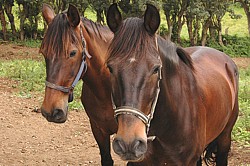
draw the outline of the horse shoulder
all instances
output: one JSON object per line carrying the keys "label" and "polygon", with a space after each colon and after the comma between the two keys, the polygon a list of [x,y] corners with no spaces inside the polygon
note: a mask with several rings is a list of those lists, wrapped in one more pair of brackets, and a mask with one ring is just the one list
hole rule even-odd
{"label": "horse shoulder", "polygon": [[[189,52],[192,58],[195,71],[195,75],[197,83],[201,90],[201,96],[203,100],[203,104],[205,108],[206,122],[206,138],[207,142],[212,141],[224,128],[228,121],[233,110],[235,100],[237,93],[237,85],[238,79],[236,75],[237,69],[232,60],[225,54],[217,50],[211,48],[205,47],[192,47],[185,50]],[[211,132],[211,128],[217,129]]]}

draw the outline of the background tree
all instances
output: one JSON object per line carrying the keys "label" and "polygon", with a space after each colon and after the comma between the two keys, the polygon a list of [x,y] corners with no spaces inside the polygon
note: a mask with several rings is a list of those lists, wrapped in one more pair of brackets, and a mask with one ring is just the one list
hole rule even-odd
{"label": "background tree", "polygon": [[[85,10],[89,8],[96,12],[97,22],[105,24],[105,17],[107,9],[111,3],[117,2],[122,12],[124,18],[135,16],[139,17],[142,16],[145,10],[145,4],[149,3],[157,6],[159,10],[164,12],[167,23],[165,27],[163,22],[160,27],[160,31],[164,36],[168,31],[168,37],[174,42],[181,44],[181,33],[183,25],[187,24],[190,45],[206,45],[208,38],[210,43],[219,43],[223,46],[222,37],[222,28],[221,21],[226,12],[230,13],[231,18],[240,18],[234,14],[232,9],[230,6],[236,2],[242,6],[248,17],[248,30],[250,35],[250,15],[249,8],[250,0],[236,0],[234,1],[222,0],[160,0],[156,1],[152,0],[101,0],[97,1],[93,0],[0,0],[0,16],[2,28],[1,31],[1,38],[8,40],[9,33],[7,32],[10,24],[12,36],[18,35],[22,41],[26,38],[31,38],[35,39],[39,36],[43,36],[44,32],[38,30],[38,23],[43,23],[40,13],[42,3],[47,3],[54,9],[56,14],[66,10],[69,3],[76,5],[82,16],[84,16]],[[20,27],[17,32],[14,20],[18,19],[20,20]],[[14,17],[12,10],[14,5],[18,6],[18,11],[16,11]],[[45,31],[47,27],[45,23],[44,27]],[[5,19],[8,19],[7,23]]]}
{"label": "background tree", "polygon": [[248,32],[250,37],[250,0],[236,0],[236,2],[239,2],[244,10],[245,13],[247,17],[248,25]]}
{"label": "background tree", "polygon": [[[20,26],[20,39],[23,40],[25,39],[25,35],[31,38],[36,39],[37,37],[38,24],[40,9],[42,2],[43,1],[37,0],[32,1],[28,0],[16,0],[19,8]],[[26,19],[28,19],[29,23],[25,23]]]}
{"label": "background tree", "polygon": [[7,40],[7,32],[6,23],[4,11],[3,6],[4,1],[2,0],[0,0],[0,15],[2,30],[2,36],[3,40]]}
{"label": "background tree", "polygon": [[186,17],[187,26],[189,37],[191,47],[197,45],[199,40],[200,40],[200,34],[199,32],[201,28],[201,23],[203,19],[208,17],[209,15],[207,11],[204,8],[203,4],[201,0],[193,0],[188,3],[188,5],[185,17]]}
{"label": "background tree", "polygon": [[104,23],[105,21],[104,17],[106,14],[107,10],[110,5],[110,4],[109,0],[97,0],[99,1],[93,0],[88,0],[89,5],[93,8],[91,9],[94,9],[96,13],[97,21],[99,23]]}
{"label": "background tree", "polygon": [[16,29],[15,25],[14,16],[12,12],[12,8],[14,5],[14,0],[4,0],[4,9],[6,14],[8,18],[10,23],[13,36],[16,37]]}
{"label": "background tree", "polygon": [[178,43],[181,43],[181,39],[180,36],[182,28],[185,23],[185,19],[184,15],[187,9],[189,0],[163,0],[162,5],[167,22],[168,26],[169,35],[171,35],[171,40]]}
{"label": "background tree", "polygon": [[208,32],[209,30],[209,35],[210,41],[211,41],[215,42],[216,40],[219,44],[223,45],[222,38],[222,27],[221,22],[223,17],[225,16],[226,12],[229,12],[231,16],[231,18],[239,18],[239,16],[235,14],[233,10],[231,8],[232,2],[231,2],[227,0],[216,0],[210,1],[202,0],[202,3],[204,7],[204,10],[208,12],[207,13],[206,17],[203,18],[202,26],[201,43],[202,46],[205,46],[207,41],[208,36]]}
{"label": "background tree", "polygon": [[142,16],[146,8],[145,4],[149,3],[155,6],[160,10],[161,9],[162,1],[160,0],[156,1],[150,0],[119,0],[118,3],[119,6],[122,11],[123,17],[124,19],[130,17],[138,17]]}

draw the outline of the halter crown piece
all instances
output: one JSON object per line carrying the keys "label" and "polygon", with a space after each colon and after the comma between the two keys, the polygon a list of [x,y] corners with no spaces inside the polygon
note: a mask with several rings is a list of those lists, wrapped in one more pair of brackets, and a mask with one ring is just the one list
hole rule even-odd
{"label": "halter crown piece", "polygon": [[69,93],[69,97],[68,102],[72,102],[73,100],[73,90],[79,80],[81,76],[81,75],[86,73],[87,69],[86,57],[88,57],[90,60],[91,56],[88,52],[86,48],[86,41],[83,35],[82,31],[82,27],[81,26],[80,33],[82,41],[83,48],[82,57],[82,62],[78,72],[71,86],[70,87],[66,87],[58,85],[57,85],[46,80],[45,83],[46,87],[60,91],[65,93]]}

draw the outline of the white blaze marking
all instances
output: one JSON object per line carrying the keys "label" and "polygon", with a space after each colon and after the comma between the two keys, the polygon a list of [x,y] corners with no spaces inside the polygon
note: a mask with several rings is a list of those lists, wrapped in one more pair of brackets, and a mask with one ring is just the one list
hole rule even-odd
{"label": "white blaze marking", "polygon": [[131,58],[130,57],[129,62],[132,63],[136,61],[135,57]]}

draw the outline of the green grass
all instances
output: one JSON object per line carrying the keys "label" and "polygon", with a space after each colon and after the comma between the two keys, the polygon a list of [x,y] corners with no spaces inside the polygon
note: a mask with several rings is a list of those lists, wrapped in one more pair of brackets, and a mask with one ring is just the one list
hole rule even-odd
{"label": "green grass", "polygon": [[22,41],[18,40],[12,41],[11,43],[15,44],[29,47],[34,48],[39,48],[41,45],[41,40],[37,40],[30,39]]}
{"label": "green grass", "polygon": [[247,18],[245,12],[244,14],[244,10],[240,7],[234,7],[235,14],[243,16],[239,19],[232,19],[229,14],[230,13],[226,13],[222,20],[222,34],[225,34],[225,29],[228,28],[228,31],[229,35],[235,35],[239,37],[244,37],[248,36],[247,22]]}
{"label": "green grass", "polygon": [[233,139],[245,146],[249,146],[250,148],[250,85],[250,67],[247,67],[249,68],[243,70],[243,69],[240,70],[240,74],[239,91],[239,104],[240,110],[238,119],[234,127],[233,134]]}
{"label": "green grass", "polygon": [[[11,86],[18,89],[17,96],[29,98],[33,96],[34,95],[44,96],[44,92],[45,86],[44,82],[45,80],[45,64],[43,60],[42,62],[28,59],[24,60],[18,60],[4,61],[0,61],[0,77],[2,77],[14,80],[18,82],[18,85],[9,85]],[[70,109],[83,109],[83,108],[80,101],[82,82],[80,81],[75,88],[74,93],[74,98],[75,98],[73,102],[69,104]]]}

